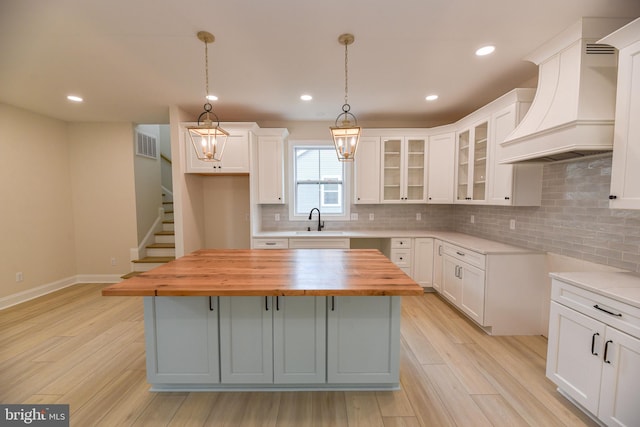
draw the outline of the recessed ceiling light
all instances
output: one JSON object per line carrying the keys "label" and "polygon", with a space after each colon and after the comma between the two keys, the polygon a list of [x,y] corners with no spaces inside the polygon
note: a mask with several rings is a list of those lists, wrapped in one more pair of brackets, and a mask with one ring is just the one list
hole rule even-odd
{"label": "recessed ceiling light", "polygon": [[67,99],[74,102],[83,102],[83,98],[75,95],[69,95],[68,94]]}
{"label": "recessed ceiling light", "polygon": [[476,50],[475,54],[478,56],[483,56],[488,55],[494,52],[495,50],[495,46],[491,45],[487,45],[482,47],[477,50]]}
{"label": "recessed ceiling light", "polygon": [[438,99],[438,95],[434,94],[430,95],[429,95],[424,98],[428,101],[434,101]]}
{"label": "recessed ceiling light", "polygon": [[300,99],[304,101],[309,101],[313,99],[314,98],[310,95],[308,94],[304,94],[300,96]]}
{"label": "recessed ceiling light", "polygon": [[218,97],[214,95],[207,95],[206,98],[207,100],[212,101],[217,101],[218,99]]}

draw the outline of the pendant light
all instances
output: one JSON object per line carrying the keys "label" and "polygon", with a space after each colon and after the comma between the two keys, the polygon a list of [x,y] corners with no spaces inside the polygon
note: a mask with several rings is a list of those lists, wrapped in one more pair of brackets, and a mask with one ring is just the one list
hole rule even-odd
{"label": "pendant light", "polygon": [[357,119],[350,111],[350,106],[348,102],[348,45],[352,44],[356,38],[351,34],[341,34],[338,39],[339,43],[345,46],[345,90],[344,103],[342,107],[342,111],[336,119],[334,127],[330,127],[330,129],[339,161],[350,162],[354,160],[357,147],[361,132],[361,128],[357,126]]}
{"label": "pendant light", "polygon": [[210,162],[217,162],[221,161],[227,138],[230,134],[219,126],[219,120],[217,115],[213,112],[213,108],[210,102],[208,67],[208,44],[214,42],[215,38],[211,33],[204,31],[197,32],[197,38],[205,43],[205,86],[207,102],[204,105],[204,110],[199,116],[197,122],[197,126],[191,126],[187,127],[190,140],[198,158],[203,161]]}

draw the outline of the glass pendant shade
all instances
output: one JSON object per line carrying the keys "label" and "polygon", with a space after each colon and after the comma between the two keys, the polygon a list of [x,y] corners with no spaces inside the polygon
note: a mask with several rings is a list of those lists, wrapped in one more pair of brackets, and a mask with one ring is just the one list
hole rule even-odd
{"label": "glass pendant shade", "polygon": [[329,127],[330,128],[339,162],[340,161],[348,162],[354,160],[361,132],[361,128],[358,126],[353,126],[349,120],[342,121],[342,126]]}
{"label": "glass pendant shade", "polygon": [[211,120],[206,119],[202,125],[187,127],[190,139],[193,147],[198,158],[203,161],[213,162],[217,162],[221,161],[224,150],[229,133],[218,126],[213,124]]}

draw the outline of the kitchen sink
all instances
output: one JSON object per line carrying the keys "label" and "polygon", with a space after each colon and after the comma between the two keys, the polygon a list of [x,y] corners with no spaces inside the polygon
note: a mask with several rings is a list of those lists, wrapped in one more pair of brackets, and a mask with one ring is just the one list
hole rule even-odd
{"label": "kitchen sink", "polygon": [[315,236],[336,236],[343,235],[343,231],[318,231],[314,230],[312,231],[299,231],[295,232],[296,235]]}

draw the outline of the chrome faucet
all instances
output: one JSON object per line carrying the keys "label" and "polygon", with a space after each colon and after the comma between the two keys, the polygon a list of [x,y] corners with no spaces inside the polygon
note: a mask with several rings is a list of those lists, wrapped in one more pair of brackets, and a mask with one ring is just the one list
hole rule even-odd
{"label": "chrome faucet", "polygon": [[322,231],[322,228],[324,228],[324,222],[321,221],[321,214],[319,209],[318,208],[314,208],[310,211],[308,219],[310,220],[312,219],[312,215],[314,211],[314,210],[318,212],[318,224],[317,231]]}

